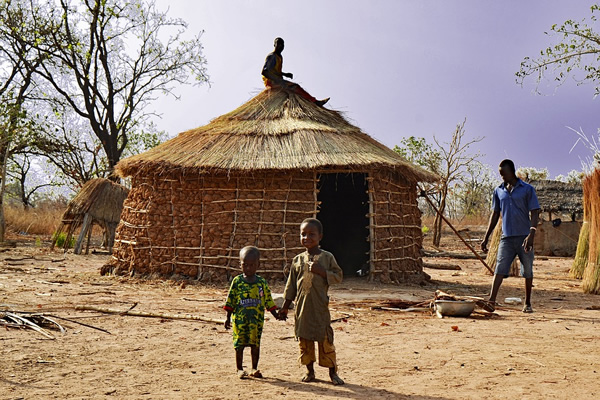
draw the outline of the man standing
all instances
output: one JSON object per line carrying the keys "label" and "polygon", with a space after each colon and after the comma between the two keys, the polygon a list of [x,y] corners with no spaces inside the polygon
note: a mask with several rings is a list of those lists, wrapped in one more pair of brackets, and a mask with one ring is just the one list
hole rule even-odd
{"label": "man standing", "polygon": [[274,40],[274,51],[268,54],[265,61],[262,72],[263,80],[266,87],[283,87],[288,89],[308,100],[320,106],[322,106],[328,102],[329,98],[321,100],[317,100],[297,84],[284,79],[285,76],[293,80],[293,74],[291,73],[282,72],[283,58],[281,54],[284,48],[284,40],[279,37]]}
{"label": "man standing", "polygon": [[534,252],[533,248],[536,229],[539,219],[539,212],[540,208],[536,193],[534,188],[517,177],[513,161],[506,159],[499,164],[499,172],[504,182],[494,189],[492,207],[493,212],[481,247],[482,251],[487,252],[487,246],[489,238],[498,222],[500,215],[502,216],[502,237],[498,249],[496,267],[489,301],[494,305],[500,287],[504,278],[509,276],[510,267],[515,257],[519,257],[521,264],[521,274],[525,280],[526,297],[523,312],[529,313],[533,312],[531,305],[531,294],[533,283],[533,266]]}

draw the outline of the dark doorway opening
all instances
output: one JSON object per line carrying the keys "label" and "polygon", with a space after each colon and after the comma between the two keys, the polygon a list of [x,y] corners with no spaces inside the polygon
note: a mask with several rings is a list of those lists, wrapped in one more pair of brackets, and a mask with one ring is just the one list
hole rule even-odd
{"label": "dark doorway opening", "polygon": [[355,276],[355,273],[369,262],[369,254],[370,246],[368,241],[369,231],[369,219],[367,215],[369,211],[367,173],[329,173],[319,175],[319,190],[318,199],[321,203],[317,217],[322,223],[324,227],[324,236],[320,246],[324,249],[333,253],[345,276]]}

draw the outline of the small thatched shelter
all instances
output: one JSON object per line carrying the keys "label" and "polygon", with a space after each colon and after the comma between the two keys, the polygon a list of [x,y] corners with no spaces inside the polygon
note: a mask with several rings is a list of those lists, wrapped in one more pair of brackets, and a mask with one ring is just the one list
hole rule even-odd
{"label": "small thatched shelter", "polygon": [[560,217],[569,216],[572,221],[580,219],[583,213],[583,189],[581,183],[569,183],[552,180],[535,180],[530,183],[535,189],[541,208],[542,213],[547,213],[547,216],[541,215],[546,220],[551,221],[556,217]]}
{"label": "small thatched shelter", "polygon": [[371,275],[384,282],[420,281],[424,276],[420,254],[422,240],[420,212],[417,205],[417,181],[434,181],[437,177],[413,165],[345,120],[339,112],[320,107],[284,89],[267,89],[237,109],[214,120],[208,125],[187,131],[147,152],[122,160],[115,168],[122,176],[131,176],[132,188],[124,206],[110,268],[117,274],[133,274],[206,280],[224,280],[239,273],[238,252],[245,245],[257,245],[262,251],[260,274],[273,279],[282,278],[293,257],[304,250],[299,243],[299,224],[304,218],[316,216],[323,222],[325,229],[322,247],[333,252],[347,276],[366,266],[370,266]]}
{"label": "small thatched shelter", "polygon": [[61,223],[53,238],[52,247],[56,244],[57,239],[62,232],[67,233],[63,248],[67,249],[76,230],[81,227],[74,249],[75,254],[80,254],[84,239],[87,234],[86,254],[89,250],[89,244],[93,225],[97,224],[103,228],[106,247],[111,251],[114,244],[115,232],[120,219],[123,203],[128,194],[129,190],[123,186],[104,178],[97,178],[86,182],[78,193],[69,203],[62,217]]}
{"label": "small thatched shelter", "polygon": [[540,221],[536,235],[535,244],[536,255],[571,257],[576,253],[578,237],[582,224],[581,220],[583,213],[583,189],[580,183],[568,183],[551,180],[541,180],[529,182],[536,190],[541,209]]}

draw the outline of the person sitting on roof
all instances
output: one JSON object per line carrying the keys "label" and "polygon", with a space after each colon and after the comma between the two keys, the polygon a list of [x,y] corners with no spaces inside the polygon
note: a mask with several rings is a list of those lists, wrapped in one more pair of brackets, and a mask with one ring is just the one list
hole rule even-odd
{"label": "person sitting on roof", "polygon": [[320,106],[322,106],[328,102],[330,98],[318,100],[305,91],[300,85],[286,80],[282,77],[287,77],[293,80],[293,74],[282,72],[283,58],[281,54],[284,48],[284,40],[278,36],[274,42],[274,51],[267,56],[265,62],[262,72],[263,79],[265,86],[269,88],[274,87],[283,87]]}

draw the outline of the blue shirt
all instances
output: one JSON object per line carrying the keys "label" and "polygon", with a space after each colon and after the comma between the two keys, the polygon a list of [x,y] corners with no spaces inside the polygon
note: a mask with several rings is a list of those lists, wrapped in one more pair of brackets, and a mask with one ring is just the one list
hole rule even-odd
{"label": "blue shirt", "polygon": [[495,188],[493,196],[492,206],[493,212],[501,212],[502,222],[503,237],[516,236],[525,236],[529,234],[531,225],[530,216],[529,212],[540,208],[535,189],[530,185],[518,179],[511,193],[507,190],[504,183]]}

